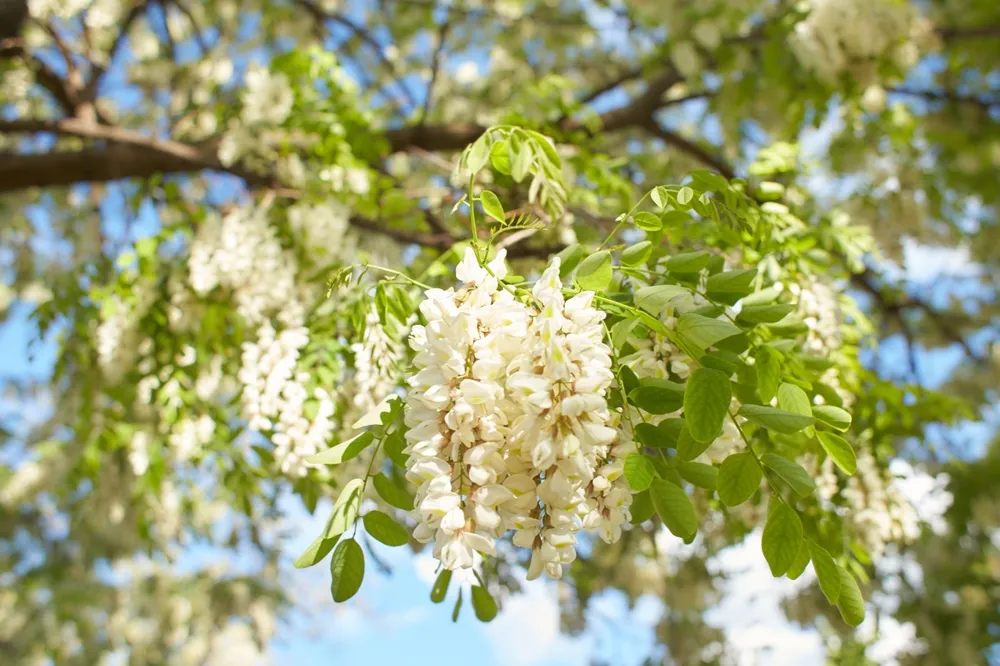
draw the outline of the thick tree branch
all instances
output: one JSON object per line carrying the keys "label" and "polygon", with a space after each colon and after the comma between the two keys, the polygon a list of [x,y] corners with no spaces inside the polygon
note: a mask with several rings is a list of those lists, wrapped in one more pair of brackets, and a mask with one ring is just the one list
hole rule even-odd
{"label": "thick tree branch", "polygon": [[727,178],[732,179],[736,175],[733,167],[720,157],[712,153],[691,141],[675,133],[660,126],[655,119],[649,118],[643,127],[652,135],[693,158],[697,161],[718,172]]}
{"label": "thick tree branch", "polygon": [[98,146],[76,151],[53,151],[48,153],[7,155],[0,159],[0,193],[28,188],[68,185],[80,182],[105,182],[125,178],[145,178],[160,173],[165,174],[197,171],[206,169],[230,172],[256,186],[273,183],[272,179],[237,168],[226,167],[212,152],[202,147],[169,140],[152,138],[127,129],[70,118],[61,120],[0,121],[0,133],[49,133],[107,142],[107,146]]}

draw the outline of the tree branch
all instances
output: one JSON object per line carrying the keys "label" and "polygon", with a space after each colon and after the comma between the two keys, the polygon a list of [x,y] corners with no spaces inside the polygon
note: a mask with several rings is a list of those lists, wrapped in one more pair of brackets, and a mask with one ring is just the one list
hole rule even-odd
{"label": "tree branch", "polygon": [[948,41],[970,38],[1000,37],[1000,25],[987,25],[989,26],[965,27],[946,27],[937,29],[938,34],[943,40]]}
{"label": "tree branch", "polygon": [[979,106],[985,109],[989,109],[994,106],[1000,106],[1000,99],[968,95],[962,95],[954,91],[948,90],[937,90],[915,89],[903,87],[891,87],[887,89],[887,93],[902,95],[910,97],[917,97],[929,100],[950,102],[956,104],[967,104]]}
{"label": "tree branch", "polygon": [[49,133],[107,142],[111,144],[74,151],[54,151],[43,154],[25,154],[9,155],[0,160],[0,193],[28,188],[68,185],[80,182],[104,182],[126,178],[146,178],[159,173],[168,174],[209,169],[229,172],[256,186],[275,183],[274,179],[237,168],[227,167],[211,152],[202,147],[170,140],[152,138],[127,129],[70,118],[61,120],[28,120],[0,121],[0,133]]}
{"label": "tree branch", "polygon": [[895,318],[900,325],[905,337],[909,333],[902,318],[904,310],[916,310],[922,313],[946,340],[959,346],[969,358],[984,364],[988,360],[976,353],[962,334],[949,322],[949,316],[941,312],[925,301],[909,295],[897,298],[885,293],[879,284],[885,281],[871,269],[867,267],[862,273],[851,274],[851,283],[871,296],[880,310]]}
{"label": "tree branch", "polygon": [[656,119],[650,118],[643,126],[649,133],[673,147],[690,156],[699,162],[713,169],[729,179],[735,178],[735,169],[721,158],[689,140],[675,133],[660,126]]}

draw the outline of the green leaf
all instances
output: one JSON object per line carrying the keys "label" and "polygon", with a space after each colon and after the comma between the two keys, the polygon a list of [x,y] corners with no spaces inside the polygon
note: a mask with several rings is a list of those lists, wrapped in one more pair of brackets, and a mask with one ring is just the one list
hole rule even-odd
{"label": "green leaf", "polygon": [[306,461],[312,464],[323,465],[335,465],[353,459],[358,455],[369,445],[374,441],[375,435],[373,431],[365,431],[350,440],[341,443],[331,448],[314,455],[307,457]]}
{"label": "green leaf", "polygon": [[627,394],[639,387],[640,385],[638,378],[632,370],[626,366],[621,366],[619,371],[621,382],[621,389]]}
{"label": "green leaf", "polygon": [[362,501],[362,494],[364,483],[362,479],[356,478],[346,484],[340,494],[334,506],[333,515],[325,535],[328,538],[341,535],[354,524],[359,514]]}
{"label": "green leaf", "polygon": [[764,305],[743,305],[737,318],[738,321],[754,324],[766,323],[767,324],[779,322],[795,309],[795,306],[791,304],[768,304]]}
{"label": "green leaf", "polygon": [[837,466],[844,472],[849,475],[855,474],[857,470],[857,461],[855,452],[849,443],[844,439],[838,435],[832,433],[822,432],[816,432],[817,436],[820,443],[823,448]]}
{"label": "green leaf", "polygon": [[685,425],[681,430],[678,437],[677,448],[677,455],[679,460],[686,461],[691,461],[699,456],[711,445],[711,441],[704,441],[700,442],[694,439]]}
{"label": "green leaf", "polygon": [[667,259],[665,263],[667,270],[673,273],[696,273],[707,266],[711,253],[706,250],[696,251],[676,254]]}
{"label": "green leaf", "polygon": [[633,219],[635,226],[645,231],[654,232],[662,229],[662,221],[657,215],[647,212],[640,212],[634,215]]}
{"label": "green leaf", "polygon": [[532,152],[529,146],[517,138],[515,133],[510,142],[510,153],[509,158],[511,162],[511,174],[513,179],[518,183],[522,182],[529,172],[532,162]]}
{"label": "green leaf", "polygon": [[676,448],[679,435],[684,425],[684,420],[680,418],[666,419],[657,425],[646,423],[640,423],[635,426],[636,439],[644,446],[655,448]]}
{"label": "green leaf", "polygon": [[797,414],[766,406],[752,405],[743,405],[738,413],[753,422],[765,428],[783,434],[791,434],[799,431],[811,425],[815,420],[811,417]]}
{"label": "green leaf", "polygon": [[623,250],[621,254],[621,263],[627,266],[633,266],[642,264],[647,261],[652,251],[652,243],[649,241],[641,241]]}
{"label": "green leaf", "polygon": [[811,540],[807,540],[810,558],[822,591],[830,604],[837,604],[841,590],[841,581],[839,568],[831,556],[827,551]]}
{"label": "green leaf", "polygon": [[738,357],[736,361],[724,357],[722,352],[717,354],[707,354],[702,356],[699,360],[702,366],[721,371],[728,377],[739,370]]}
{"label": "green leaf", "polygon": [[352,428],[357,429],[373,426],[385,426],[390,424],[398,414],[402,407],[402,399],[397,395],[389,395],[378,405],[368,412],[352,425]]}
{"label": "green leaf", "polygon": [[801,539],[797,555],[785,575],[791,580],[796,580],[801,576],[810,560],[808,547],[805,539]]}
{"label": "green leaf", "polygon": [[810,329],[801,318],[796,314],[792,313],[777,322],[767,325],[772,333],[781,336],[790,337],[807,333]]}
{"label": "green leaf", "polygon": [[692,313],[685,313],[678,318],[676,330],[679,336],[689,344],[700,350],[704,350],[722,340],[740,334],[740,330],[730,322],[723,320],[715,319]]}
{"label": "green leaf", "polygon": [[732,304],[752,291],[752,284],[758,273],[756,268],[718,273],[709,277],[706,283],[706,293],[710,300]]}
{"label": "green leaf", "polygon": [[633,491],[640,492],[648,489],[655,475],[655,471],[652,462],[644,455],[640,453],[632,453],[627,455],[624,461],[624,474],[629,485]]}
{"label": "green leaf", "polygon": [[483,587],[476,585],[472,587],[472,602],[476,617],[483,622],[490,622],[497,616],[497,605],[491,594]]}
{"label": "green leaf", "polygon": [[406,444],[404,434],[402,430],[396,429],[386,437],[383,446],[387,456],[391,460],[393,464],[402,469],[406,468],[407,462],[409,457],[404,451]]}
{"label": "green leaf", "polygon": [[381,543],[391,547],[404,546],[409,540],[408,531],[386,513],[376,510],[370,510],[363,517],[363,521],[366,532]]}
{"label": "green leaf", "polygon": [[774,453],[766,453],[761,456],[762,463],[771,469],[792,488],[794,492],[800,496],[805,497],[814,491],[816,487],[814,482],[806,470],[796,463]]}
{"label": "green leaf", "polygon": [[458,620],[463,601],[463,592],[462,588],[460,588],[458,597],[452,611],[452,621],[454,624]]}
{"label": "green leaf", "polygon": [[351,538],[340,542],[335,550],[331,559],[331,569],[332,581],[331,590],[334,601],[339,603],[348,600],[356,594],[360,587],[363,580],[365,566],[363,553],[361,547],[355,539]]}
{"label": "green leaf", "polygon": [[611,251],[604,250],[593,254],[584,259],[577,268],[576,280],[580,287],[585,290],[601,291],[606,289],[612,278],[613,273]]}
{"label": "green leaf", "polygon": [[762,471],[757,462],[749,452],[731,454],[723,462],[720,468],[717,483],[717,491],[720,499],[726,506],[736,506],[748,500],[755,493],[759,486],[762,478]]}
{"label": "green leaf", "polygon": [[745,308],[751,306],[766,305],[774,302],[780,295],[783,291],[773,286],[766,289],[752,293],[742,299],[742,307]]}
{"label": "green leaf", "polygon": [[439,573],[432,587],[430,598],[433,603],[439,603],[443,601],[446,595],[452,576],[452,571],[448,569],[442,569]]}
{"label": "green leaf", "polygon": [[379,473],[372,480],[376,491],[381,498],[389,505],[402,510],[409,511],[413,510],[414,506],[412,496],[405,490],[396,485],[392,480],[383,473]]}
{"label": "green leaf", "polygon": [[683,206],[689,205],[694,198],[695,192],[691,187],[685,186],[679,189],[676,196],[677,202]]}
{"label": "green leaf", "polygon": [[650,191],[651,198],[656,205],[661,208],[665,206],[669,201],[668,190],[663,186],[659,186]]}
{"label": "green leaf", "polygon": [[466,164],[468,168],[472,173],[476,173],[484,167],[489,159],[490,149],[488,133],[483,133],[470,147],[466,156]]}
{"label": "green leaf", "polygon": [[865,614],[864,601],[859,587],[853,576],[843,568],[837,566],[841,582],[839,598],[837,602],[837,606],[845,622],[852,627],[856,627],[864,620]]}
{"label": "green leaf", "polygon": [[331,537],[322,534],[294,561],[293,566],[296,568],[307,568],[313,566],[323,560],[330,552],[337,543],[339,536]]}
{"label": "green leaf", "polygon": [[759,348],[755,357],[755,368],[758,386],[758,392],[762,400],[769,402],[776,394],[781,382],[781,354],[767,346]]}
{"label": "green leaf", "polygon": [[509,154],[508,141],[503,139],[493,143],[490,149],[490,161],[495,169],[502,174],[507,175],[511,175],[511,168]]}
{"label": "green leaf", "polygon": [[505,221],[505,215],[503,207],[498,197],[492,192],[488,190],[484,190],[480,196],[480,202],[485,213],[490,217],[500,222]]}
{"label": "green leaf", "polygon": [[720,371],[702,367],[696,370],[687,381],[684,396],[684,413],[686,425],[693,439],[700,442],[711,442],[718,436],[722,429],[723,422],[728,413],[732,396],[731,382],[726,375]]}
{"label": "green leaf", "polygon": [[726,178],[718,173],[707,169],[698,169],[690,172],[691,177],[697,182],[701,183],[708,189],[721,192],[729,189],[729,184]]}
{"label": "green leaf", "polygon": [[691,295],[690,290],[677,285],[656,285],[642,288],[636,291],[634,301],[635,306],[644,310],[657,317],[673,300]]}
{"label": "green leaf", "polygon": [[660,217],[664,226],[673,227],[678,227],[683,225],[692,220],[690,214],[684,211],[676,210],[671,210],[663,213]]}
{"label": "green leaf", "polygon": [[681,462],[677,468],[680,475],[683,479],[698,487],[714,491],[717,487],[718,469],[712,465],[694,462]]}
{"label": "green leaf", "polygon": [[852,417],[847,411],[835,406],[825,405],[812,407],[812,413],[815,418],[822,423],[832,428],[841,432],[847,431],[850,427],[852,421]]}
{"label": "green leaf", "polygon": [[684,539],[689,539],[694,537],[697,531],[697,519],[690,499],[683,489],[667,481],[657,478],[652,481],[650,491],[654,507],[664,524],[672,534]]}
{"label": "green leaf", "polygon": [[630,520],[631,524],[639,524],[651,518],[654,512],[654,508],[649,490],[633,494],[631,506],[629,508],[631,516]]}
{"label": "green leaf", "polygon": [[777,395],[779,407],[786,411],[807,416],[811,416],[812,414],[810,401],[806,393],[799,387],[793,384],[787,383],[782,383],[777,390]]}
{"label": "green leaf", "polygon": [[762,537],[762,549],[773,576],[777,577],[784,576],[795,560],[802,543],[802,536],[803,530],[801,520],[795,511],[782,501],[769,513]]}
{"label": "green leaf", "polygon": [[630,319],[623,319],[615,324],[611,328],[611,339],[612,345],[615,350],[621,350],[627,342],[632,330],[637,323],[637,320],[629,318]]}
{"label": "green leaf", "polygon": [[586,250],[579,244],[575,243],[566,247],[556,255],[560,260],[560,275],[563,279],[570,274],[580,263],[587,255]]}
{"label": "green leaf", "polygon": [[644,385],[633,390],[628,397],[632,404],[650,414],[659,415],[675,412],[681,408],[684,398],[683,386],[675,384],[676,388],[666,386]]}

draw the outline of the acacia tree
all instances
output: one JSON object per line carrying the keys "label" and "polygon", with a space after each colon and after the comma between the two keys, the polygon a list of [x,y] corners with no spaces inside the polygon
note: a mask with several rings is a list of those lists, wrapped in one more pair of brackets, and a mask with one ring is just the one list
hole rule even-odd
{"label": "acacia tree", "polygon": [[[7,386],[18,411],[7,417],[0,494],[3,578],[0,655],[88,664],[118,653],[137,663],[229,663],[236,646],[250,656],[285,606],[279,501],[291,495],[314,512],[322,499],[336,500],[326,527],[295,566],[330,562],[333,598],[344,602],[362,586],[372,543],[430,549],[442,564],[431,600],[463,599],[487,622],[526,576],[558,578],[573,591],[563,624],[579,632],[588,600],[605,588],[660,596],[667,607],[656,629],[663,655],[677,663],[723,662],[728,656],[702,649],[719,636],[701,618],[713,581],[704,559],[762,527],[762,556],[774,575],[796,578],[811,567],[819,583],[795,603],[796,612],[837,634],[830,659],[864,664],[866,646],[847,627],[861,623],[869,591],[885,584],[883,562],[912,556],[937,576],[933,587],[895,587],[897,616],[916,623],[926,664],[985,661],[997,607],[993,535],[997,500],[988,479],[996,455],[952,468],[954,504],[939,538],[922,537],[921,518],[902,492],[898,472],[956,453],[955,423],[979,418],[998,381],[991,349],[996,313],[1000,7],[991,1],[628,2],[231,0],[4,0],[0,52],[0,175],[5,325],[30,330],[52,366]],[[965,254],[962,283],[918,291],[899,274],[905,249],[932,245]],[[209,569],[185,574],[172,564],[192,542],[258,553],[259,570],[240,576]],[[695,554],[669,575],[656,541],[667,532],[693,544]],[[937,349],[960,358],[939,390],[931,390],[922,367]]]}

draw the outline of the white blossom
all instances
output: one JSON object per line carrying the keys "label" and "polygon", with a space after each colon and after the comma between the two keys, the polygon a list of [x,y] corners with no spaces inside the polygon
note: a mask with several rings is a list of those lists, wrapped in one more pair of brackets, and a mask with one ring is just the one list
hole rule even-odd
{"label": "white blossom", "polygon": [[241,113],[242,120],[249,125],[260,123],[280,125],[290,116],[294,102],[294,93],[287,76],[279,72],[271,72],[259,65],[255,65],[250,68],[245,77],[245,86],[242,97],[243,107]]}
{"label": "white blossom", "polygon": [[513,529],[513,544],[533,550],[529,578],[544,571],[554,578],[562,575],[562,567],[575,559],[576,534],[581,528],[596,529],[609,541],[617,539],[628,514],[629,495],[619,468],[625,449],[614,449],[618,434],[604,396],[612,380],[610,349],[603,342],[602,312],[592,308],[590,291],[564,300],[557,258],[534,286],[532,306],[523,305],[498,283],[506,274],[502,251],[486,270],[469,248],[455,274],[466,285],[458,290],[429,289],[420,309],[428,324],[413,326],[410,339],[418,372],[411,378],[406,410],[408,467],[407,478],[417,485],[415,539],[435,543],[435,554],[448,569],[472,567],[477,554],[495,554],[495,539]]}

